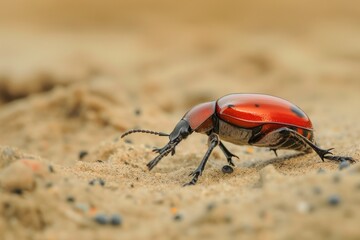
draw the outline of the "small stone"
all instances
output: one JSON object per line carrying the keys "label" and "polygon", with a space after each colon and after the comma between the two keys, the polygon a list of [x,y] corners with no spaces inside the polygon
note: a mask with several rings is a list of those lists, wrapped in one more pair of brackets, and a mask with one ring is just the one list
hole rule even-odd
{"label": "small stone", "polygon": [[104,186],[105,185],[105,181],[103,179],[99,178],[98,181],[101,186]]}
{"label": "small stone", "polygon": [[334,183],[338,183],[342,180],[341,179],[340,175],[336,174],[335,174],[332,179]]}
{"label": "small stone", "polygon": [[121,225],[122,223],[122,219],[120,215],[116,214],[112,215],[111,218],[110,223],[115,226]]}
{"label": "small stone", "polygon": [[211,212],[209,211],[212,211],[216,206],[216,204],[214,203],[210,203],[207,205],[207,209],[206,207],[207,211]]}
{"label": "small stone", "polygon": [[339,170],[342,170],[349,167],[350,165],[351,164],[347,161],[341,161],[339,164]]}
{"label": "small stone", "polygon": [[11,148],[9,147],[5,147],[3,150],[3,155],[7,157],[13,157],[15,155],[15,151]]}
{"label": "small stone", "polygon": [[180,214],[178,213],[174,215],[174,220],[177,221],[181,221],[183,218],[184,217]]}
{"label": "small stone", "polygon": [[224,165],[222,168],[222,172],[225,174],[229,174],[233,173],[234,170],[233,169],[230,165]]}
{"label": "small stone", "polygon": [[308,202],[302,201],[297,204],[297,208],[298,212],[303,213],[308,213],[312,211],[313,209],[313,208]]}
{"label": "small stone", "polygon": [[87,154],[88,156],[88,152],[84,150],[83,150],[79,152],[79,158],[80,160],[83,159]]}
{"label": "small stone", "polygon": [[319,187],[315,187],[314,186],[313,191],[316,195],[318,195],[322,193],[322,189]]}
{"label": "small stone", "polygon": [[22,195],[23,194],[23,190],[21,189],[16,189],[12,190],[12,193],[19,195]]}
{"label": "small stone", "polygon": [[84,203],[77,203],[75,206],[77,209],[85,213],[88,213],[90,208],[90,206],[88,204]]}
{"label": "small stone", "polygon": [[141,109],[137,108],[137,110],[136,108],[134,112],[136,116],[140,116],[142,112]]}
{"label": "small stone", "polygon": [[68,196],[66,199],[66,201],[71,203],[75,202],[75,198],[72,196]]}
{"label": "small stone", "polygon": [[326,172],[324,169],[320,168],[319,168],[317,172],[318,174],[322,174]]}
{"label": "small stone", "polygon": [[107,216],[104,214],[97,214],[94,218],[95,221],[99,224],[103,225],[108,224],[110,220],[109,220],[108,216]]}
{"label": "small stone", "polygon": [[328,200],[328,204],[332,206],[336,206],[340,204],[341,200],[341,198],[337,195],[331,195],[330,197],[329,195],[327,202]]}
{"label": "small stone", "polygon": [[48,166],[49,172],[54,173],[55,171],[52,165],[50,165]]}
{"label": "small stone", "polygon": [[124,143],[131,144],[133,143],[133,141],[129,139],[125,139],[124,141],[126,142]]}
{"label": "small stone", "polygon": [[104,186],[105,185],[105,181],[103,179],[99,178],[97,179],[93,179],[89,181],[89,185],[92,185],[93,186],[97,183],[99,183],[99,185]]}

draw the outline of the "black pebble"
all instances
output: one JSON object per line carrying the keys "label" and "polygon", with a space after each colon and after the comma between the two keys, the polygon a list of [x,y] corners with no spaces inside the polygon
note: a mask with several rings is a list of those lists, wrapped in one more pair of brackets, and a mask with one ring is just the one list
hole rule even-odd
{"label": "black pebble", "polygon": [[89,185],[93,185],[92,186],[96,184],[97,182],[102,186],[106,185],[105,184],[105,181],[103,179],[99,178],[97,179],[93,179],[89,181]]}
{"label": "black pebble", "polygon": [[75,198],[72,196],[68,196],[66,200],[66,201],[71,203],[75,202]]}
{"label": "black pebble", "polygon": [[122,219],[120,215],[116,214],[112,215],[111,218],[110,223],[113,225],[117,226],[122,224]]}
{"label": "black pebble", "polygon": [[79,158],[80,160],[83,159],[87,154],[88,156],[88,152],[84,150],[83,150],[79,152]]}
{"label": "black pebble", "polygon": [[51,173],[54,173],[55,171],[52,165],[49,165],[48,168]]}
{"label": "black pebble", "polygon": [[328,197],[328,204],[334,206],[336,206],[340,204],[341,200],[339,196],[337,195],[330,195],[332,196]]}
{"label": "black pebble", "polygon": [[108,216],[107,216],[104,214],[97,214],[94,218],[94,220],[98,223],[102,225],[108,224],[109,223],[109,219]]}
{"label": "black pebble", "polygon": [[176,214],[174,217],[174,220],[177,221],[181,221],[183,218],[184,217],[180,214]]}
{"label": "black pebble", "polygon": [[339,164],[339,170],[341,170],[350,166],[350,163],[347,161],[341,161]]}
{"label": "black pebble", "polygon": [[105,181],[103,179],[99,178],[98,181],[101,186],[104,186],[105,185]]}
{"label": "black pebble", "polygon": [[133,143],[133,141],[129,139],[125,139],[124,141],[126,142],[124,143],[131,144]]}
{"label": "black pebble", "polygon": [[136,116],[140,116],[142,112],[141,109],[137,108],[137,110],[136,108],[134,112]]}
{"label": "black pebble", "polygon": [[229,174],[233,173],[233,168],[229,165],[224,165],[222,168],[222,172],[225,174]]}
{"label": "black pebble", "polygon": [[23,190],[21,189],[15,189],[11,192],[18,195],[22,195],[23,194]]}
{"label": "black pebble", "polygon": [[216,204],[214,203],[209,203],[207,206],[207,211],[212,211],[216,206]]}

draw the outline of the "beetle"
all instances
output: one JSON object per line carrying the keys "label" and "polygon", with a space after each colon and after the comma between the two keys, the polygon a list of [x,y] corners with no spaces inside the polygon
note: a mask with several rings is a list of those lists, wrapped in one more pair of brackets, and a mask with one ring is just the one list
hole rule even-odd
{"label": "beetle", "polygon": [[194,132],[196,132],[208,135],[208,148],[202,160],[197,168],[189,176],[193,177],[191,181],[184,185],[194,185],[202,174],[211,153],[216,146],[219,146],[226,158],[229,165],[234,166],[232,158],[240,158],[229,151],[225,146],[222,141],[229,142],[238,145],[250,145],[258,147],[266,147],[274,151],[276,155],[278,149],[288,149],[308,153],[314,150],[322,160],[325,159],[338,162],[344,161],[355,162],[352,157],[338,156],[333,155],[331,151],[334,148],[326,149],[321,148],[314,142],[314,129],[311,121],[304,111],[290,102],[281,98],[269,95],[261,94],[248,94],[234,93],[222,97],[215,101],[206,102],[197,105],[188,111],[177,124],[171,133],[169,134],[147,130],[137,129],[130,130],[122,134],[121,138],[133,133],[146,133],[169,137],[169,141],[163,148],[154,148],[154,152],[159,153],[156,157],[146,165],[150,171],[157,165],[159,161],[170,153],[174,156],[176,146]]}

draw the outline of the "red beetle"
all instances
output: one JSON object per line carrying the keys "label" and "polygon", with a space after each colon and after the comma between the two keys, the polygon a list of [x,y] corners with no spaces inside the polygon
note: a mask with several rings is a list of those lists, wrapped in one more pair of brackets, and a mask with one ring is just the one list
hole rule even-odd
{"label": "red beetle", "polygon": [[232,157],[239,158],[230,152],[223,144],[221,140],[233,143],[239,145],[250,145],[260,147],[267,147],[275,152],[279,149],[289,149],[307,153],[313,150],[317,153],[322,160],[326,159],[340,162],[345,161],[356,162],[352,157],[335,156],[329,151],[333,148],[327,150],[319,148],[314,141],[313,126],[308,116],[297,106],[283,99],[269,95],[257,94],[229,94],[217,100],[200,104],[189,110],[178,123],[170,134],[145,130],[134,129],[124,133],[121,137],[137,132],[155,134],[161,136],[169,136],[170,141],[162,148],[155,148],[153,151],[160,154],[147,164],[150,171],[159,161],[170,153],[175,154],[175,148],[179,143],[193,132],[207,134],[209,143],[208,149],[197,169],[189,175],[194,177],[190,182],[184,185],[194,185],[203,171],[207,161],[213,149],[217,146],[222,150],[229,164],[233,166]]}

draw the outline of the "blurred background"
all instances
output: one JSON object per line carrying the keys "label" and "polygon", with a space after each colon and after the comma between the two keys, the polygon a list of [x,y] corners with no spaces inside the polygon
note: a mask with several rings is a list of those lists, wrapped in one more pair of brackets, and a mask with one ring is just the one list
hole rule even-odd
{"label": "blurred background", "polygon": [[[48,132],[50,127],[35,131],[37,124],[43,125],[46,120],[79,115],[90,121],[95,120],[118,131],[138,126],[157,128],[161,124],[169,131],[177,120],[194,104],[215,99],[232,92],[257,92],[277,95],[295,102],[305,110],[319,126],[316,118],[325,114],[328,123],[342,121],[342,128],[352,125],[342,118],[345,114],[351,119],[357,118],[352,108],[346,113],[343,106],[354,106],[358,101],[360,69],[360,3],[354,0],[314,1],[259,0],[251,1],[140,1],[98,1],[92,0],[64,1],[27,0],[11,1],[3,0],[0,4],[0,109],[6,105],[3,109],[3,138],[0,142],[28,147],[27,141],[19,142],[18,134],[13,134],[31,121],[29,138],[34,139],[35,133],[41,131]],[[23,122],[16,124],[8,120],[14,118],[14,106],[36,97],[35,103],[18,111],[16,119]],[[61,127],[60,135],[65,131],[76,133],[72,127]],[[136,118],[134,112],[142,116]],[[333,110],[333,115],[326,113]]]}
{"label": "blurred background", "polygon": [[[359,176],[357,167],[348,175],[332,162],[322,162],[315,153],[287,158],[291,153],[279,150],[279,158],[267,150],[225,143],[229,150],[239,156],[233,174],[223,174],[221,169],[225,161],[219,149],[215,150],[198,185],[193,188],[180,188],[189,179],[188,175],[200,162],[206,150],[206,135],[194,134],[177,147],[176,155],[165,159],[150,173],[145,164],[155,156],[151,148],[164,146],[168,139],[146,134],[131,135],[124,140],[118,137],[129,128],[142,128],[169,133],[188,109],[203,101],[212,101],[230,93],[262,93],[275,95],[289,100],[302,108],[313,121],[316,143],[327,149],[334,146],[334,154],[350,156],[360,160],[360,27],[360,0],[254,0],[250,1],[232,0],[213,1],[137,0],[120,1],[116,0],[0,0],[0,179],[0,186],[5,181],[32,185],[27,176],[13,170],[21,159],[34,159],[26,172],[34,177],[36,162],[40,158],[51,173],[36,180],[36,190],[22,194],[22,188],[17,187],[10,193],[0,188],[0,239],[116,239],[120,238],[131,239],[198,239],[251,238],[265,239],[359,239]],[[124,215],[124,224],[120,228],[101,225],[113,213]],[[103,179],[105,186],[92,186],[95,179]],[[95,213],[105,213],[96,222],[93,218]]]}

